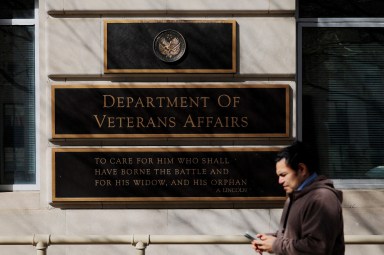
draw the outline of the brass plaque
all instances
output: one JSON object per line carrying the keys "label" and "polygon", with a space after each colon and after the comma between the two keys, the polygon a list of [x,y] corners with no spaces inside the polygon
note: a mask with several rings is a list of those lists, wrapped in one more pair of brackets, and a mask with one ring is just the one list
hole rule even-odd
{"label": "brass plaque", "polygon": [[236,20],[104,20],[104,73],[217,73],[236,73],[237,54],[236,50],[237,40]]}
{"label": "brass plaque", "polygon": [[271,148],[171,148],[106,148],[102,149],[88,148],[73,148],[53,149],[52,156],[53,164],[53,202],[100,201],[130,201],[134,202],[179,201],[251,201],[281,199],[284,195],[284,191],[279,185],[277,179],[274,160],[277,149]]}
{"label": "brass plaque", "polygon": [[52,85],[52,138],[59,138],[203,138],[228,138],[289,137],[290,117],[290,85],[242,85],[192,84],[188,85],[60,85]]}

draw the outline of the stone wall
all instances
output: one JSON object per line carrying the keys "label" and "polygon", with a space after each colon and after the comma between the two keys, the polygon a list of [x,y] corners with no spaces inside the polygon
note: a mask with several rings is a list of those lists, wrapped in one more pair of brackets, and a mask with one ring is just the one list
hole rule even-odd
{"label": "stone wall", "polygon": [[[130,84],[151,83],[168,84],[172,83],[239,82],[243,84],[287,84],[291,85],[293,102],[291,131],[294,138],[296,131],[296,85],[295,81],[296,67],[296,44],[295,1],[290,0],[118,0],[46,0],[39,3],[39,64],[40,80],[38,87],[39,100],[38,107],[38,140],[37,167],[39,172],[40,190],[34,191],[0,192],[0,235],[21,235],[44,234],[71,235],[122,235],[126,234],[179,235],[239,235],[250,229],[259,232],[271,232],[276,230],[282,209],[254,203],[245,204],[236,208],[209,206],[177,204],[170,208],[154,207],[150,204],[136,208],[128,203],[87,203],[65,206],[51,204],[52,187],[51,174],[52,169],[51,149],[55,147],[99,147],[115,145],[104,141],[51,141],[51,104],[50,86],[55,83],[70,85],[82,83],[91,84]],[[137,75],[116,74],[108,75],[103,73],[103,23],[104,19],[131,19],[208,20],[227,19],[236,20],[238,27],[238,72],[234,74],[178,75],[141,74]],[[384,209],[383,190],[357,190],[344,190],[345,201],[344,206],[345,234],[383,234],[384,224]],[[169,255],[178,254],[254,254],[249,245],[187,245],[152,245],[146,249],[147,254]],[[48,249],[49,255],[132,254],[136,251],[132,246],[53,246]],[[230,141],[237,146],[282,146],[288,143],[287,139],[264,139],[248,141]],[[383,254],[384,246],[347,246],[347,254]],[[33,246],[3,246],[0,254],[33,254]],[[129,142],[129,147],[142,146],[144,141]],[[198,142],[188,141],[188,146],[199,146]],[[124,142],[116,142],[116,147],[125,146]],[[165,146],[175,146],[166,142]]]}

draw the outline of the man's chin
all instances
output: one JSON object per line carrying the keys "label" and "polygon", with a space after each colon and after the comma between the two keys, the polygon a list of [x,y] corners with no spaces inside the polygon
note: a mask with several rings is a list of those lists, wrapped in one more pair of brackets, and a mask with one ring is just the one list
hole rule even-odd
{"label": "man's chin", "polygon": [[285,190],[286,194],[287,195],[291,194],[293,191],[294,190],[288,189]]}

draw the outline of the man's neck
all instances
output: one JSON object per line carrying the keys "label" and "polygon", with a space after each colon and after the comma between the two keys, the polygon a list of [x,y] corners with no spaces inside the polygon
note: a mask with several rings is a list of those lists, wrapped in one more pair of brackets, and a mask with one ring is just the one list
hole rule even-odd
{"label": "man's neck", "polygon": [[309,177],[305,179],[297,189],[297,191],[300,191],[301,190],[308,185],[313,182],[316,178],[318,176],[316,172],[315,172],[313,173],[309,176]]}

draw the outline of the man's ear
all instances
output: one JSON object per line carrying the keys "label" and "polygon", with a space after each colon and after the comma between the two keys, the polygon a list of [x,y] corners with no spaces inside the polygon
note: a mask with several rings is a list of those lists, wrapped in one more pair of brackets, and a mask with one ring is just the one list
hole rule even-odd
{"label": "man's ear", "polygon": [[308,167],[303,163],[299,163],[298,166],[298,171],[301,176],[306,177],[310,175],[309,172]]}

